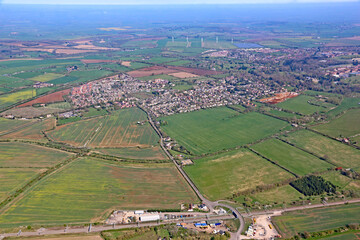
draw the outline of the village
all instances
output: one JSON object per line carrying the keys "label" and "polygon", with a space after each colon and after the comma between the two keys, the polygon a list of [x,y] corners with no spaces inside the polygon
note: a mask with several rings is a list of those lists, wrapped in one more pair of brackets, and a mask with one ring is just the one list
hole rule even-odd
{"label": "village", "polygon": [[[148,110],[157,117],[159,116],[170,115],[177,113],[189,112],[201,109],[228,105],[241,104],[251,105],[250,101],[265,95],[270,95],[278,91],[278,88],[274,89],[263,83],[248,81],[238,84],[239,80],[233,77],[228,77],[220,80],[210,79],[202,80],[204,79],[195,80],[193,87],[189,90],[181,91],[171,88],[174,84],[167,80],[161,79],[156,79],[148,81],[143,81],[125,74],[121,74],[90,82],[74,88],[71,91],[69,97],[72,103],[77,107],[84,107],[101,104],[112,104],[122,108],[133,107],[137,102],[142,107]],[[136,93],[147,93],[146,98],[141,98],[136,97]]]}

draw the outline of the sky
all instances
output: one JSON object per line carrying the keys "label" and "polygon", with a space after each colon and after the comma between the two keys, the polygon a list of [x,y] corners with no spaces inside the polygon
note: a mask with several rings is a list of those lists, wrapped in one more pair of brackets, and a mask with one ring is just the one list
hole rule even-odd
{"label": "sky", "polygon": [[166,5],[171,4],[265,4],[271,4],[294,3],[315,3],[338,2],[360,2],[360,0],[0,0],[0,3],[7,4],[52,4],[87,5],[131,5],[150,4],[148,5],[157,4],[162,4]]}

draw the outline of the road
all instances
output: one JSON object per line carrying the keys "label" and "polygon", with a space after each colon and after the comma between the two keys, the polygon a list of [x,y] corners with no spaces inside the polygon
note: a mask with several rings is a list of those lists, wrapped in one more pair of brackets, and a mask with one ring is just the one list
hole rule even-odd
{"label": "road", "polygon": [[173,223],[177,223],[181,222],[190,223],[197,221],[205,221],[210,219],[217,220],[222,220],[233,219],[233,216],[229,215],[222,216],[216,216],[204,217],[193,219],[187,219],[166,220],[162,222],[152,222],[144,223],[128,224],[116,225],[96,226],[92,226],[90,232],[88,227],[69,228],[55,229],[54,230],[48,229],[44,229],[43,231],[31,232],[21,232],[21,234],[15,233],[8,233],[0,234],[0,239],[7,237],[14,237],[19,236],[26,237],[44,235],[48,235],[71,234],[85,233],[94,232],[100,232],[108,230],[121,229],[127,228],[150,227],[166,224]]}
{"label": "road", "polygon": [[229,209],[234,213],[235,217],[239,219],[240,223],[240,227],[236,233],[231,235],[231,240],[236,240],[241,239],[241,232],[244,230],[245,224],[243,217],[237,209],[229,205],[222,203],[214,202],[209,200],[202,195],[196,186],[188,176],[186,173],[164,146],[163,137],[156,125],[154,123],[148,112],[147,112],[143,109],[147,114],[147,115],[149,122],[155,131],[156,131],[160,138],[160,143],[161,147],[169,158],[173,161],[178,170],[194,191],[202,202],[203,203],[209,208],[210,212],[214,212],[213,211],[216,206],[225,207]]}

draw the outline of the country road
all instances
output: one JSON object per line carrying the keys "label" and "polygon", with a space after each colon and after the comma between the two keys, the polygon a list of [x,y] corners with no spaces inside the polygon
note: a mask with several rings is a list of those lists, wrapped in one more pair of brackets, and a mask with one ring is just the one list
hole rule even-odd
{"label": "country road", "polygon": [[196,186],[182,168],[168,151],[164,145],[163,138],[162,134],[154,123],[148,112],[141,108],[147,115],[150,124],[159,136],[160,138],[160,143],[161,147],[169,158],[173,161],[178,170],[184,178],[192,188],[202,202],[209,208],[210,212],[214,212],[213,211],[216,206],[225,207],[231,210],[236,218],[238,218],[240,222],[240,225],[237,232],[236,233],[231,235],[231,240],[236,240],[240,239],[241,233],[244,230],[245,224],[243,217],[237,209],[229,205],[222,203],[214,202],[209,200],[202,195]]}
{"label": "country road", "polygon": [[49,235],[72,234],[84,233],[95,232],[100,232],[108,230],[112,230],[129,228],[148,227],[157,226],[165,224],[185,222],[186,223],[191,223],[197,221],[205,221],[210,219],[217,220],[222,220],[233,219],[234,217],[230,215],[225,215],[221,216],[212,216],[202,217],[194,219],[183,219],[167,220],[163,222],[152,222],[132,224],[110,225],[102,226],[82,227],[67,228],[55,229],[53,230],[49,229],[45,229],[42,231],[30,232],[12,233],[8,233],[0,234],[0,239],[7,237],[14,237],[19,236],[26,237],[44,235]]}

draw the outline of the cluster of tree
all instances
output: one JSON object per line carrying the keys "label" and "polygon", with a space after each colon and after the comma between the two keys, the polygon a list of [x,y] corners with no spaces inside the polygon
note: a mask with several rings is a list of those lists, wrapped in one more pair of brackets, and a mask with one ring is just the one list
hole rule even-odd
{"label": "cluster of tree", "polygon": [[294,181],[290,183],[290,185],[306,196],[310,196],[323,194],[324,192],[329,193],[335,193],[336,191],[336,186],[332,184],[332,183],[325,180],[320,176],[315,176],[311,175]]}

